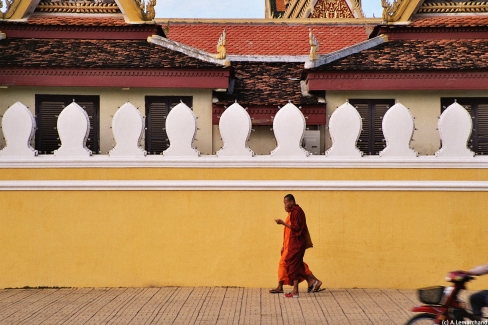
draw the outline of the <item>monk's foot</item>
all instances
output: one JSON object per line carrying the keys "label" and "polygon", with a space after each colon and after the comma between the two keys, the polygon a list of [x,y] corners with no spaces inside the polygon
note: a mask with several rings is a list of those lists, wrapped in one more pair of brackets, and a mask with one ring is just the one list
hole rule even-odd
{"label": "monk's foot", "polygon": [[283,293],[283,289],[278,287],[277,288],[271,289],[270,288],[269,293],[275,294],[279,293]]}
{"label": "monk's foot", "polygon": [[290,292],[285,294],[284,293],[284,297],[289,298],[299,298],[299,294],[297,293]]}
{"label": "monk's foot", "polygon": [[311,281],[313,282],[309,283],[309,285],[307,289],[307,292],[310,293],[314,290],[314,286],[319,282],[317,281]]}
{"label": "monk's foot", "polygon": [[322,284],[322,281],[318,280],[317,280],[315,284],[314,283],[313,292],[317,292],[321,290],[320,288]]}

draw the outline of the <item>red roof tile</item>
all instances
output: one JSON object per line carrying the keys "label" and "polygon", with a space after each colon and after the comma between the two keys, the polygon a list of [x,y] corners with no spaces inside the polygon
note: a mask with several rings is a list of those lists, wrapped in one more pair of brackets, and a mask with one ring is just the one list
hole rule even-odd
{"label": "red roof tile", "polygon": [[216,45],[220,35],[226,28],[226,50],[228,55],[306,55],[310,52],[309,37],[309,27],[319,42],[319,54],[326,54],[358,43],[368,39],[365,26],[351,25],[308,25],[268,24],[190,23],[170,23],[168,38],[175,41],[212,53],[216,53]]}
{"label": "red roof tile", "polygon": [[411,23],[406,27],[413,27],[417,28],[426,27],[477,27],[488,26],[488,16],[443,16],[439,17],[433,17],[417,18],[413,19]]}

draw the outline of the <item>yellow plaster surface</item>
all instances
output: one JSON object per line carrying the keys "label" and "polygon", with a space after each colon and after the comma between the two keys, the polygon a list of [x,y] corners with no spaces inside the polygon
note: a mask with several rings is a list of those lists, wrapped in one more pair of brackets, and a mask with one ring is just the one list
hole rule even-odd
{"label": "yellow plaster surface", "polygon": [[[273,219],[286,217],[282,207],[282,197],[287,193],[279,191],[176,191],[172,192],[144,191],[71,191],[63,192],[53,191],[21,192],[2,193],[0,201],[3,211],[0,221],[0,253],[2,257],[0,287],[45,286],[93,287],[158,286],[225,286],[270,287],[275,284],[283,228],[275,224]],[[443,273],[455,269],[464,269],[486,262],[486,255],[481,253],[488,249],[486,214],[488,193],[424,192],[344,192],[292,191],[305,212],[314,244],[304,258],[314,273],[330,288],[414,288],[441,282]],[[472,289],[485,288],[488,283],[482,279],[471,285]]]}

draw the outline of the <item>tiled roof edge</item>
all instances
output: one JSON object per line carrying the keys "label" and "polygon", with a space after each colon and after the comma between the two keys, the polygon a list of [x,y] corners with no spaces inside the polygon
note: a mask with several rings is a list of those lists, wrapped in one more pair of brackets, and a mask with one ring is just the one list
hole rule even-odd
{"label": "tiled roof edge", "polygon": [[319,56],[319,58],[315,60],[309,60],[305,62],[305,69],[309,69],[317,67],[341,59],[350,55],[355,54],[360,52],[374,47],[388,41],[386,35],[381,35],[362,42],[342,49],[328,54]]}
{"label": "tiled roof edge", "polygon": [[212,63],[224,66],[229,66],[230,62],[228,60],[218,59],[214,57],[208,52],[191,47],[178,42],[174,41],[168,39],[157,35],[154,35],[147,38],[148,42],[153,44],[167,48],[171,50],[179,52],[191,57],[196,58],[203,61]]}
{"label": "tiled roof edge", "polygon": [[230,61],[251,62],[306,62],[310,56],[307,55],[294,55],[296,56],[290,55],[227,55],[227,59]]}

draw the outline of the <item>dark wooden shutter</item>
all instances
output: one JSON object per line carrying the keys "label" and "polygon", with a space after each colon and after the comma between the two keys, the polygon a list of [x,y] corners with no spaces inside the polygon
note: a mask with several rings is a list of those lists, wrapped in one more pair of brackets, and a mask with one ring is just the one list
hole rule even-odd
{"label": "dark wooden shutter", "polygon": [[362,120],[362,130],[359,138],[357,144],[357,148],[361,151],[366,154],[370,151],[369,146],[370,140],[369,131],[371,122],[370,113],[370,105],[367,103],[357,103],[355,106],[361,116]]}
{"label": "dark wooden shutter", "polygon": [[170,110],[182,101],[183,103],[192,108],[192,97],[188,96],[181,97],[175,96],[145,96],[146,119],[145,148],[148,154],[160,154],[169,147],[169,142],[165,128],[166,118]]}
{"label": "dark wooden shutter", "polygon": [[488,102],[484,103],[479,103],[477,107],[477,124],[476,128],[477,132],[477,154],[484,155],[488,154]]}
{"label": "dark wooden shutter", "polygon": [[383,135],[382,126],[382,120],[387,110],[394,105],[394,99],[351,99],[349,102],[357,109],[362,119],[362,130],[357,145],[358,149],[362,151],[366,155],[377,155],[380,151],[384,149],[386,143]]}
{"label": "dark wooden shutter", "polygon": [[468,112],[472,117],[473,125],[471,136],[468,143],[469,148],[478,155],[488,155],[488,98],[480,98],[475,97],[471,98],[441,98],[441,113],[448,107],[455,102],[458,102],[461,106],[465,107]]}
{"label": "dark wooden shutter", "polygon": [[79,105],[85,109],[90,119],[90,130],[87,142],[87,146],[94,154],[99,153],[99,96],[62,95],[36,95],[36,118],[37,128],[35,138],[35,148],[42,154],[51,154],[54,150],[58,149],[61,144],[57,130],[57,119],[62,110],[72,102],[74,101]]}

